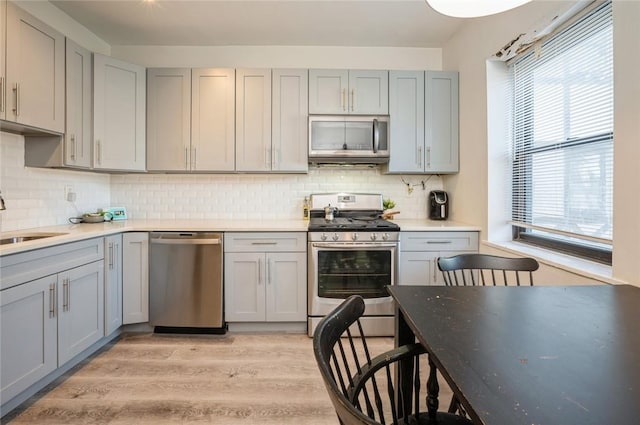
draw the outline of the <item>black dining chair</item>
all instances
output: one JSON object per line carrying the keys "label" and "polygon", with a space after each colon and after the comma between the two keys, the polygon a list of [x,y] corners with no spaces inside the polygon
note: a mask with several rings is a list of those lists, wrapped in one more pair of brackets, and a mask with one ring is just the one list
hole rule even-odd
{"label": "black dining chair", "polygon": [[[354,295],[347,299],[321,321],[314,332],[313,343],[315,357],[322,377],[341,425],[381,424],[442,425],[472,425],[469,420],[461,416],[443,412],[434,412],[431,418],[428,412],[419,412],[421,382],[420,377],[420,359],[426,352],[420,344],[408,344],[372,357],[359,318],[363,315],[365,306],[362,296]],[[395,368],[401,361],[404,372],[397,375],[406,377],[404,382],[409,382],[408,388],[403,394],[402,385],[394,386]],[[435,374],[435,368],[431,373]]]}
{"label": "black dining chair", "polygon": [[533,286],[533,272],[539,268],[538,262],[532,258],[516,258],[504,257],[482,254],[462,254],[454,256],[438,258],[438,268],[443,274],[445,285],[450,286],[484,286],[491,285],[495,286],[526,285]]}

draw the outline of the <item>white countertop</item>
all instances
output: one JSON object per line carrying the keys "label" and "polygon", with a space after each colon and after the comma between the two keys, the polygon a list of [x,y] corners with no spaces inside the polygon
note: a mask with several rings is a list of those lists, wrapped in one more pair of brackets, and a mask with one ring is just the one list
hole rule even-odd
{"label": "white countertop", "polygon": [[[60,235],[29,241],[12,244],[0,245],[0,256],[18,253],[81,240],[105,236],[118,233],[136,231],[218,231],[223,232],[242,231],[263,232],[276,231],[307,232],[308,221],[291,219],[216,219],[200,220],[178,219],[160,219],[158,220],[128,220],[98,223],[72,224],[42,227],[2,233],[2,238],[42,233],[60,233]],[[393,221],[398,224],[402,231],[479,231],[478,227],[450,221],[435,221],[424,219],[397,219]]]}

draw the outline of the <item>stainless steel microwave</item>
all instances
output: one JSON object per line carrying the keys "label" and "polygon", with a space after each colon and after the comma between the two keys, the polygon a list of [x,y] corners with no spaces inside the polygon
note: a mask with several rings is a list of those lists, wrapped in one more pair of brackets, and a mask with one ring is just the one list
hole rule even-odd
{"label": "stainless steel microwave", "polygon": [[328,116],[314,115],[309,117],[309,162],[314,163],[383,163],[389,161],[389,116]]}

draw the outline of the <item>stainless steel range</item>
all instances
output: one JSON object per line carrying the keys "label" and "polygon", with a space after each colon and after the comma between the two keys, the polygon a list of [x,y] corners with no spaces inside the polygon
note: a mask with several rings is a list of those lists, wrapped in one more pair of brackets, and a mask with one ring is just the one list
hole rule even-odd
{"label": "stainless steel range", "polygon": [[353,294],[361,295],[365,300],[365,313],[361,321],[367,335],[390,336],[394,334],[394,305],[391,297],[387,294],[385,286],[395,284],[398,245],[400,228],[396,223],[380,218],[383,211],[381,194],[370,194],[326,193],[311,195],[310,221],[308,231],[309,276],[308,283],[308,331],[311,336],[322,317],[331,311],[345,299]]}

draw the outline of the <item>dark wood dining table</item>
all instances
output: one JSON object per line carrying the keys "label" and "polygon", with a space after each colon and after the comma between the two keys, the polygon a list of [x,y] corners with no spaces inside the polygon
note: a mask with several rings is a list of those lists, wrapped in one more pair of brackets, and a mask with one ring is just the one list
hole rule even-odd
{"label": "dark wood dining table", "polygon": [[[418,340],[427,350],[430,363],[438,369],[475,424],[498,425],[640,425],[640,288],[628,285],[493,287],[398,286],[387,287],[396,302],[396,346]],[[429,382],[431,409],[436,408],[437,387]],[[449,400],[439,400],[440,410],[447,410]]]}

